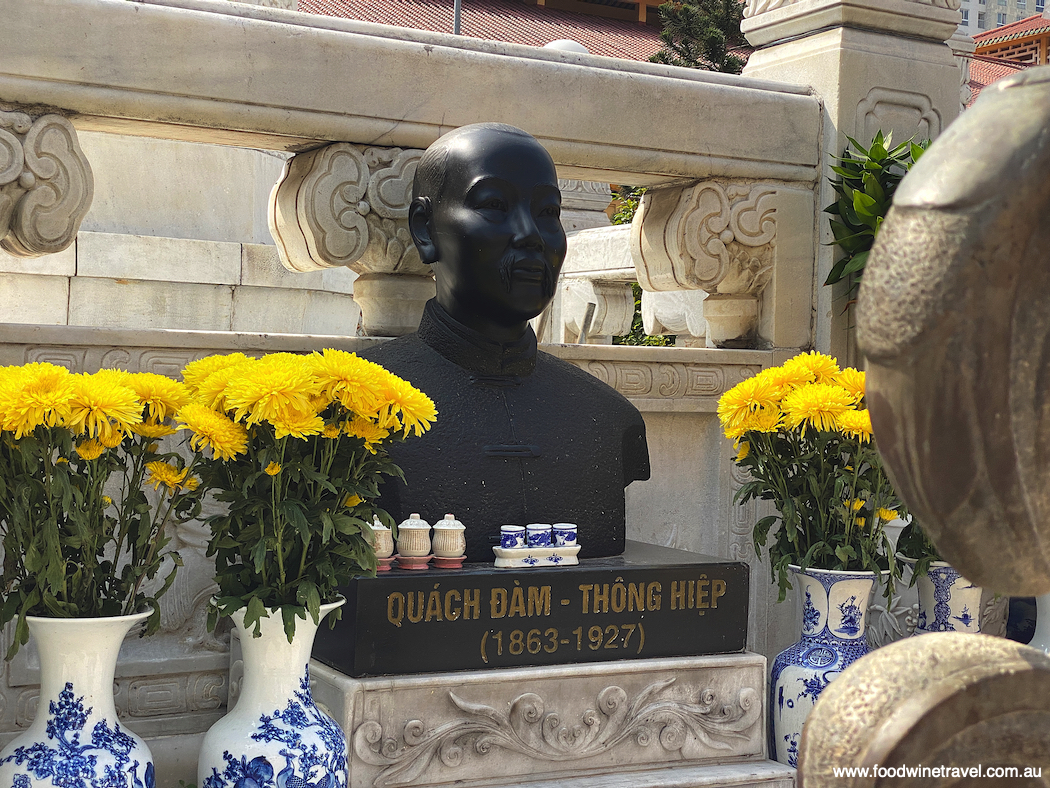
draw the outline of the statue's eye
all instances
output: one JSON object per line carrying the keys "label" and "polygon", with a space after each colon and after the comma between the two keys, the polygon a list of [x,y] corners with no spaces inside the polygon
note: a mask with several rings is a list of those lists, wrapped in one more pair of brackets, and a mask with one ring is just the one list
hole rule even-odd
{"label": "statue's eye", "polygon": [[552,204],[545,207],[541,210],[539,215],[543,217],[552,217],[556,218],[560,217],[560,206],[556,204]]}
{"label": "statue's eye", "polygon": [[492,197],[483,200],[476,206],[478,209],[482,209],[503,211],[507,210],[507,205],[505,200],[499,197]]}

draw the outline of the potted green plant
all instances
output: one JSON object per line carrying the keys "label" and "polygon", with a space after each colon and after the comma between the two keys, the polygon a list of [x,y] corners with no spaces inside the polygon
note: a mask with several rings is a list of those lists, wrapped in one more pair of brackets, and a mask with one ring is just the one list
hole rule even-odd
{"label": "potted green plant", "polygon": [[199,784],[204,788],[243,784],[246,779],[266,786],[283,764],[283,782],[331,777],[333,786],[346,785],[346,742],[338,726],[311,701],[307,663],[319,620],[342,604],[337,589],[358,575],[374,573],[376,566],[371,527],[373,516],[393,527],[391,516],[373,505],[383,475],[401,475],[384,446],[426,430],[437,415],[432,401],[405,381],[373,363],[341,350],[327,350],[309,355],[278,353],[254,359],[238,354],[208,357],[187,365],[182,374],[195,399],[177,414],[198,457],[202,485],[229,509],[210,518],[209,555],[215,556],[218,591],[208,618],[211,626],[219,615],[230,615],[240,636],[245,676],[236,708],[211,728],[202,744],[198,764]]}
{"label": "potted green plant", "polygon": [[899,183],[930,144],[929,139],[916,143],[908,140],[893,147],[891,134],[878,131],[870,146],[864,146],[854,139],[847,137],[855,152],[846,149],[833,170],[839,177],[831,181],[838,199],[823,211],[831,215],[830,226],[835,239],[831,244],[843,249],[843,256],[834,265],[824,283],[830,286],[852,276],[851,291],[859,286],[870,250],[892,203],[893,196]]}
{"label": "potted green plant", "polygon": [[766,548],[781,602],[791,586],[791,573],[799,582],[802,605],[801,639],[775,658],[771,682],[774,741],[770,744],[780,761],[793,765],[804,720],[824,685],[867,651],[865,632],[867,608],[876,578],[885,577],[888,596],[897,569],[884,524],[897,518],[903,508],[884,471],[872,437],[870,417],[864,406],[864,372],[841,368],[833,358],[819,353],[804,353],[738,384],[721,396],[717,411],[726,436],[736,442],[738,452],[735,462],[751,476],[736,495],[741,503],[754,499],[771,501],[778,512],[757,521],[753,535],[757,555]]}
{"label": "potted green plant", "polygon": [[[120,645],[130,628],[142,624],[146,635],[157,631],[160,621],[158,599],[171,585],[180,562],[178,554],[167,549],[166,524],[198,513],[197,479],[180,455],[158,451],[158,439],[175,432],[170,418],[190,397],[184,385],[159,375],[105,370],[92,374],[70,374],[65,368],[46,363],[0,368],[0,523],[4,552],[0,604],[0,624],[16,621],[8,660],[33,636],[41,657],[40,713],[29,729],[0,752],[0,785],[51,785],[51,779],[79,758],[98,778],[114,769],[152,787],[154,766],[146,744],[118,723],[111,687]],[[59,746],[58,739],[84,742],[73,748]],[[158,492],[152,501],[146,491],[151,484]]]}

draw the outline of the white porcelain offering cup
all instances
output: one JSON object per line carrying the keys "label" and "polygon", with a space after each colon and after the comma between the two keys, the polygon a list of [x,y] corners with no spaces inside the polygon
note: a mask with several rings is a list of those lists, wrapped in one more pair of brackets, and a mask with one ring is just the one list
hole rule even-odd
{"label": "white porcelain offering cup", "polygon": [[527,545],[530,547],[550,547],[552,544],[551,525],[547,524],[533,523],[526,526],[527,538]]}
{"label": "white porcelain offering cup", "polygon": [[525,548],[526,530],[524,526],[512,525],[501,525],[501,533],[500,546],[506,549]]}
{"label": "white porcelain offering cup", "polygon": [[554,545],[559,547],[564,546],[575,546],[577,543],[577,525],[572,523],[555,523],[553,529]]}

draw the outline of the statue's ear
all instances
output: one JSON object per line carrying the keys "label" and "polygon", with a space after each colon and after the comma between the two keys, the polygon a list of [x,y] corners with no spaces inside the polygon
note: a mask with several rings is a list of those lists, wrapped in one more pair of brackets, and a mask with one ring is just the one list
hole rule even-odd
{"label": "statue's ear", "polygon": [[432,203],[429,197],[423,196],[413,200],[409,208],[408,224],[411,235],[424,264],[432,264],[438,260],[437,248],[433,238],[431,222],[433,211]]}

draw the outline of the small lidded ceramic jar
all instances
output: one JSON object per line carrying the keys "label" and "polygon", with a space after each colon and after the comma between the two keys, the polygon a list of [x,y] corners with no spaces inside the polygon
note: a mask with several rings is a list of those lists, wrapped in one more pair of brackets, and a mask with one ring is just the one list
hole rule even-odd
{"label": "small lidded ceramic jar", "polygon": [[391,529],[383,525],[380,521],[378,517],[374,515],[372,527],[373,532],[372,545],[376,555],[377,559],[389,558],[393,553],[394,549],[394,544]]}
{"label": "small lidded ceramic jar", "polygon": [[425,557],[430,555],[431,546],[430,533],[431,527],[427,521],[422,519],[418,513],[412,513],[409,518],[401,523],[398,528],[397,550],[399,555],[407,557]]}
{"label": "small lidded ceramic jar", "polygon": [[464,555],[466,546],[465,535],[465,527],[462,522],[456,520],[453,514],[446,514],[444,518],[434,525],[433,547],[434,555],[440,558],[457,558]]}

